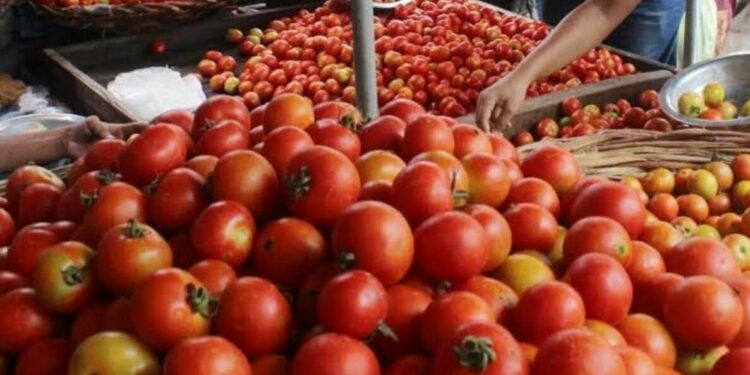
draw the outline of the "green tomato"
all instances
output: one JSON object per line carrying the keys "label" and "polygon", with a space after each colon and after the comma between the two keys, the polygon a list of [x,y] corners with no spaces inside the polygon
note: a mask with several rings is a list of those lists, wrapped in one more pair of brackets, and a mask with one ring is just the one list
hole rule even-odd
{"label": "green tomato", "polygon": [[703,99],[700,94],[694,93],[689,92],[681,95],[679,99],[678,105],[680,112],[684,115],[689,117],[696,118],[700,116],[705,109],[705,104]]}
{"label": "green tomato", "polygon": [[719,82],[713,82],[706,85],[703,90],[703,97],[706,105],[711,107],[716,108],[724,101],[725,97],[725,91],[723,87]]}

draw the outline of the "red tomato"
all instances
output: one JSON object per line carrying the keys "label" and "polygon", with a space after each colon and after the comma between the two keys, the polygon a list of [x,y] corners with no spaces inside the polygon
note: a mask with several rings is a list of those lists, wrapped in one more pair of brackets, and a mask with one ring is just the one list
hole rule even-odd
{"label": "red tomato", "polygon": [[211,178],[211,192],[215,200],[231,200],[243,204],[255,218],[261,220],[270,216],[279,208],[279,179],[272,165],[258,153],[250,150],[235,150],[221,157],[216,165]]}
{"label": "red tomato", "polygon": [[471,125],[461,124],[452,128],[453,135],[455,143],[454,154],[458,159],[472,153],[482,153],[493,154],[493,148],[489,138],[486,134],[479,129]]}
{"label": "red tomato", "polygon": [[485,204],[494,207],[499,207],[506,199],[510,191],[511,184],[511,180],[507,166],[502,160],[489,153],[473,153],[463,158],[462,163],[468,175],[469,179],[468,199],[471,204]]}
{"label": "red tomato", "polygon": [[40,341],[23,351],[19,357],[15,370],[15,375],[42,375],[65,374],[67,369],[69,360],[73,350],[70,342],[64,339],[47,339],[49,340]]}
{"label": "red tomato", "polygon": [[55,321],[53,315],[46,310],[37,302],[34,290],[30,288],[19,288],[0,296],[0,310],[4,312],[0,316],[0,350],[7,353],[19,353],[38,342],[48,338],[53,334]]}
{"label": "red tomato", "polygon": [[463,291],[454,291],[442,295],[437,298],[427,307],[420,320],[420,335],[422,342],[431,352],[435,352],[441,344],[454,337],[461,328],[473,323],[491,323],[495,321],[494,313],[489,305],[480,297],[472,293]]}
{"label": "red tomato", "polygon": [[551,336],[558,332],[571,328],[577,328],[583,326],[585,319],[585,307],[581,296],[569,285],[556,281],[548,281],[531,287],[522,294],[517,305],[512,314],[512,328],[518,339],[535,345],[540,345]]}
{"label": "red tomato", "polygon": [[18,274],[13,272],[7,271],[0,271],[0,295],[4,294],[12,290],[28,286],[28,282],[25,278]]}
{"label": "red tomato", "polygon": [[521,165],[524,177],[536,177],[546,181],[560,194],[567,192],[581,177],[581,170],[574,156],[568,151],[552,145],[547,145],[539,148],[533,151],[525,157]]}
{"label": "red tomato", "polygon": [[183,129],[189,135],[191,134],[194,122],[194,115],[192,112],[183,110],[170,110],[161,114],[154,118],[151,122],[155,124],[156,123],[168,123],[176,125]]}
{"label": "red tomato", "polygon": [[163,375],[197,375],[207,373],[218,375],[251,375],[253,372],[247,359],[237,347],[225,339],[217,336],[204,336],[185,339],[173,347],[168,353],[164,361],[163,370]]}
{"label": "red tomato", "polygon": [[425,114],[424,108],[420,105],[412,100],[399,98],[394,100],[383,106],[380,110],[381,116],[389,115],[397,117],[404,121],[407,125],[415,120],[419,116]]}
{"label": "red tomato", "polygon": [[680,282],[672,293],[668,295],[664,305],[664,319],[671,331],[680,342],[693,348],[708,349],[727,344],[736,336],[742,325],[743,306],[740,300],[731,288],[723,282],[713,277],[707,276],[691,276]]}
{"label": "red tomato", "polygon": [[169,237],[168,242],[173,253],[173,264],[178,267],[185,268],[189,267],[199,261],[199,260],[194,251],[190,238],[190,231],[183,231],[185,232],[180,232]]}
{"label": "red tomato", "polygon": [[262,128],[265,115],[265,110],[267,106],[267,104],[263,104],[263,105],[257,107],[250,111],[252,128],[260,127]]}
{"label": "red tomato", "polygon": [[453,207],[453,194],[449,177],[440,167],[433,163],[420,161],[409,165],[399,173],[393,183],[392,194],[392,203],[407,219],[414,228],[432,215],[449,210]]}
{"label": "red tomato", "polygon": [[733,350],[721,357],[715,365],[709,375],[742,375],[750,366],[750,348],[741,348]]}
{"label": "red tomato", "polygon": [[339,273],[340,269],[336,264],[330,263],[324,263],[306,276],[298,289],[295,302],[295,307],[296,313],[295,315],[300,323],[307,327],[318,323],[317,310],[317,298],[323,286],[332,278]]}
{"label": "red tomato", "polygon": [[[388,299],[382,284],[370,273],[364,271],[354,270],[335,276],[324,285],[317,300],[317,313],[321,323],[327,331],[344,334],[356,338],[362,339],[373,333],[389,335],[393,333],[382,330],[381,321],[385,318],[388,308]],[[393,337],[394,342],[398,339]]]}
{"label": "red tomato", "polygon": [[519,345],[510,333],[500,325],[492,323],[475,323],[461,328],[453,338],[441,344],[432,361],[432,374],[441,375],[486,374],[511,375],[524,375],[529,373],[529,365]]}
{"label": "red tomato", "polygon": [[348,117],[350,121],[357,122],[361,120],[361,116],[355,107],[351,104],[339,101],[331,101],[329,102],[321,103],[314,106],[313,110],[315,115],[315,120],[328,119],[333,119],[340,122],[343,119]]}
{"label": "red tomato", "polygon": [[723,243],[719,241],[711,239],[698,237],[694,237],[685,240],[677,244],[672,252],[664,257],[669,271],[685,276],[704,275],[713,276],[728,282],[739,276],[740,272],[739,266],[731,250]]}
{"label": "red tomato", "polygon": [[641,241],[633,241],[631,246],[632,250],[632,260],[626,267],[628,274],[634,285],[643,284],[653,279],[666,271],[666,266],[662,257],[658,251],[651,246]]}
{"label": "red tomato", "polygon": [[581,103],[577,98],[573,97],[569,97],[565,99],[564,99],[562,103],[562,110],[565,115],[570,116],[575,112],[583,107]]}
{"label": "red tomato", "polygon": [[326,257],[326,241],[320,232],[312,225],[304,221],[293,218],[283,218],[268,224],[259,232],[253,252],[252,265],[253,273],[284,287],[297,288],[309,274],[319,267]]}
{"label": "red tomato", "polygon": [[493,154],[501,159],[507,159],[517,163],[521,160],[517,150],[513,144],[500,134],[494,133],[490,133],[489,138],[493,147]]}
{"label": "red tomato", "polygon": [[507,204],[512,205],[522,203],[533,203],[547,210],[556,217],[559,217],[560,211],[560,201],[555,191],[550,184],[543,180],[533,177],[529,177],[522,179],[515,184],[513,186],[508,197]]}
{"label": "red tomato", "polygon": [[204,132],[200,137],[195,144],[195,153],[205,155],[213,155],[219,157],[231,151],[250,148],[250,134],[239,122],[232,120],[224,120]]}
{"label": "red tomato", "polygon": [[130,315],[134,331],[146,344],[160,351],[166,351],[174,346],[184,339],[208,334],[210,321],[218,303],[196,278],[185,271],[175,268],[166,268],[157,271],[149,276],[135,288],[131,302]]}
{"label": "red tomato", "polygon": [[56,212],[56,219],[61,220],[70,220],[76,222],[81,222],[85,214],[87,208],[85,203],[93,203],[93,198],[98,194],[98,190],[111,183],[119,180],[120,176],[105,170],[88,172],[80,176],[75,182],[72,187],[63,193],[58,202]]}
{"label": "red tomato", "polygon": [[669,368],[673,368],[676,361],[676,349],[675,344],[666,328],[657,320],[648,315],[642,314],[634,314],[629,316],[616,327],[622,334],[628,345],[643,351],[651,357],[657,365]]}
{"label": "red tomato", "polygon": [[644,204],[635,190],[623,184],[612,182],[604,182],[591,185],[584,189],[575,200],[571,208],[571,220],[575,222],[583,218],[591,216],[603,216],[615,220],[627,230],[631,238],[637,238],[644,226],[646,215]]}
{"label": "red tomato", "polygon": [[290,126],[283,126],[268,133],[263,141],[263,147],[261,153],[271,164],[275,170],[278,176],[284,176],[289,163],[291,159],[302,151],[308,148],[314,144],[313,140],[308,133],[299,128]]}
{"label": "red tomato", "polygon": [[229,285],[237,279],[235,271],[226,263],[220,260],[208,259],[195,264],[188,269],[188,272],[203,284],[207,292],[214,296],[220,296]]}
{"label": "red tomato", "polygon": [[50,171],[42,167],[34,165],[25,165],[14,169],[8,178],[5,188],[5,197],[7,198],[8,212],[14,215],[17,211],[21,192],[27,187],[35,183],[44,183],[52,185],[62,190],[65,190],[65,184],[59,177]]}
{"label": "red tomato", "polygon": [[291,213],[315,225],[330,225],[344,209],[357,200],[360,188],[360,180],[359,175],[353,163],[338,151],[322,146],[313,146],[300,153],[291,160],[285,178],[287,200]]}
{"label": "red tomato", "polygon": [[609,182],[609,180],[603,177],[599,176],[589,176],[581,178],[577,183],[573,185],[569,191],[562,195],[561,208],[561,212],[565,215],[570,216],[570,212],[575,201],[583,190],[591,185],[601,182]]}
{"label": "red tomato", "polygon": [[593,216],[581,220],[572,225],[565,238],[563,249],[564,260],[568,263],[572,262],[585,254],[594,252],[601,253],[611,256],[617,260],[626,268],[630,263],[632,258],[632,247],[629,235],[621,225],[615,221],[606,217]]}
{"label": "red tomato", "polygon": [[415,264],[423,274],[436,280],[446,280],[452,282],[465,280],[481,272],[485,264],[489,248],[489,238],[481,224],[466,213],[452,211],[437,214],[423,222],[416,230],[414,234],[415,246]]}
{"label": "red tomato", "polygon": [[644,109],[637,107],[633,107],[625,110],[623,118],[626,126],[630,128],[642,128],[646,122],[646,118]]}
{"label": "red tomato", "polygon": [[130,310],[132,305],[130,297],[119,297],[110,303],[107,307],[104,317],[103,327],[102,331],[115,331],[131,333],[133,330],[130,315]]}
{"label": "red tomato", "polygon": [[394,359],[400,356],[419,352],[420,348],[418,320],[432,300],[430,295],[421,290],[411,286],[403,285],[396,285],[388,289],[388,311],[383,324],[390,328],[398,339],[395,343],[392,338],[382,335],[376,335],[372,344],[375,351],[382,359]]}
{"label": "red tomato", "polygon": [[329,147],[342,153],[349,158],[352,162],[356,162],[361,153],[361,144],[357,135],[345,126],[341,125],[338,120],[330,119],[323,119],[317,121],[311,126],[306,129],[307,132],[311,137],[315,144]]}
{"label": "red tomato", "polygon": [[172,252],[168,243],[153,229],[145,224],[141,224],[134,220],[130,220],[127,224],[122,224],[107,231],[98,243],[95,264],[97,275],[100,282],[112,293],[125,296],[131,293],[136,286],[157,270],[172,266]]}
{"label": "red tomato", "polygon": [[420,355],[409,355],[400,358],[392,363],[385,371],[383,375],[430,375],[430,362],[428,358]]}
{"label": "red tomato", "polygon": [[450,127],[443,121],[436,116],[430,115],[420,115],[407,125],[404,134],[400,150],[400,154],[404,160],[409,160],[422,152],[440,150],[453,154],[455,145],[454,138]]}
{"label": "red tomato", "polygon": [[497,323],[505,324],[509,322],[511,310],[518,302],[518,295],[507,285],[495,279],[481,275],[477,275],[453,286],[453,290],[462,290],[474,293],[484,299],[491,307],[495,313]]}
{"label": "red tomato", "polygon": [[119,163],[119,168],[124,180],[138,186],[146,185],[152,182],[158,177],[170,170],[183,164],[187,159],[188,148],[184,140],[183,130],[175,125],[162,123],[149,126],[138,136],[126,145],[120,154]]}
{"label": "red tomato", "polygon": [[486,205],[472,205],[467,207],[464,211],[470,215],[482,225],[490,240],[490,245],[487,260],[483,268],[483,272],[492,271],[501,265],[510,253],[512,241],[512,235],[510,226],[503,216],[495,209]]}
{"label": "red tomato", "polygon": [[[343,266],[349,266],[371,272],[386,286],[394,284],[403,278],[411,266],[414,253],[414,238],[408,223],[404,217],[396,210],[389,206],[378,202],[361,202],[354,204],[345,210],[335,222],[332,237],[332,249],[335,257],[343,262]],[[367,227],[367,231],[358,230]]]}
{"label": "red tomato", "polygon": [[190,233],[190,237],[194,253],[200,259],[215,259],[222,260],[234,268],[242,266],[251,254],[253,241],[256,228],[254,219],[248,210],[240,204],[234,201],[220,201],[210,205],[195,219]]}
{"label": "red tomato", "polygon": [[149,220],[156,227],[167,232],[172,232],[183,229],[189,228],[192,223],[201,211],[208,203],[205,187],[205,180],[195,171],[182,167],[171,170],[161,177],[148,197],[147,201]]}
{"label": "red tomato", "polygon": [[588,253],[573,261],[567,271],[565,279],[580,295],[584,302],[586,309],[586,317],[590,319],[596,319],[614,325],[622,321],[627,315],[633,301],[633,286],[624,267],[616,260],[607,255],[596,253]]}
{"label": "red tomato", "polygon": [[586,330],[578,329],[568,329],[551,336],[545,343],[540,346],[532,367],[532,373],[536,375],[578,375],[587,373],[601,375],[627,375],[625,364],[614,348],[603,339],[594,333]]}
{"label": "red tomato", "polygon": [[4,209],[0,208],[0,247],[9,245],[13,239],[16,233],[16,225],[14,220],[12,216]]}
{"label": "red tomato", "polygon": [[92,144],[88,149],[84,158],[84,162],[87,170],[100,170],[107,169],[114,172],[119,170],[118,162],[121,151],[122,152],[126,145],[124,141],[120,139],[102,139]]}
{"label": "red tomato", "polygon": [[338,375],[347,373],[353,369],[359,375],[377,375],[381,373],[377,358],[367,345],[360,341],[347,336],[334,333],[324,333],[309,340],[300,347],[295,356],[292,365],[292,373],[296,375]]}
{"label": "red tomato", "polygon": [[213,95],[205,101],[196,109],[194,121],[192,128],[192,138],[197,141],[202,134],[216,124],[224,120],[234,120],[242,124],[245,129],[250,130],[252,126],[251,118],[247,108],[243,102],[239,99],[231,96],[223,95]]}
{"label": "red tomato", "polygon": [[263,125],[264,132],[267,134],[279,127],[284,126],[294,126],[304,129],[312,125],[315,120],[313,105],[310,99],[294,94],[283,94],[273,98],[268,104],[265,111]]}
{"label": "red tomato", "polygon": [[655,277],[651,280],[643,284],[635,285],[636,289],[633,308],[634,312],[644,313],[659,318],[663,317],[663,305],[666,298],[685,277],[673,273],[665,272]]}
{"label": "red tomato", "polygon": [[71,327],[70,334],[70,338],[72,345],[76,346],[85,339],[104,330],[104,319],[108,306],[104,304],[96,303],[91,303],[78,311]]}
{"label": "red tomato", "polygon": [[96,288],[96,283],[93,266],[94,251],[83,243],[68,241],[49,247],[39,259],[35,267],[32,279],[32,283],[38,300],[43,307],[51,311],[68,314],[78,311],[95,296]]}
{"label": "red tomato", "polygon": [[40,229],[24,229],[17,234],[10,245],[7,254],[7,269],[24,277],[30,279],[38,261],[48,248],[56,244],[60,240],[51,231]]}
{"label": "red tomato", "polygon": [[186,162],[184,166],[193,170],[197,172],[206,180],[212,173],[215,167],[218,162],[218,158],[214,156],[208,155],[200,155],[192,158]]}
{"label": "red tomato", "polygon": [[641,350],[628,346],[616,346],[615,349],[618,353],[623,361],[628,375],[644,375],[655,374],[656,370],[656,366],[651,357]]}
{"label": "red tomato", "polygon": [[253,277],[243,277],[231,284],[222,295],[219,309],[214,321],[217,334],[230,340],[250,358],[277,352],[285,348],[291,335],[293,326],[291,309],[288,302],[280,291],[271,283],[262,279]]}
{"label": "red tomato", "polygon": [[540,251],[545,253],[551,250],[557,237],[558,227],[558,223],[551,213],[538,205],[529,203],[521,203],[511,207],[504,214],[513,234],[513,249],[518,250],[527,250],[531,249]]}
{"label": "red tomato", "polygon": [[387,115],[381,113],[380,117],[364,125],[358,133],[361,142],[362,152],[365,153],[374,150],[382,150],[399,151],[406,128],[406,123],[398,117]]}

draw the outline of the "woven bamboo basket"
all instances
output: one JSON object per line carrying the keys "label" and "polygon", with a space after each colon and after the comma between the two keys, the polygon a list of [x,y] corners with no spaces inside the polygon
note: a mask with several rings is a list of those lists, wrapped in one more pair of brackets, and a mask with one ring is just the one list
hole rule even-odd
{"label": "woven bamboo basket", "polygon": [[668,132],[658,132],[636,129],[605,130],[591,135],[573,138],[545,140],[520,147],[519,152],[525,155],[545,145],[553,144],[568,150],[574,154],[585,175],[598,175],[614,179],[621,179],[627,176],[640,177],[650,170],[660,167],[671,169],[692,168],[700,167],[712,161],[729,161],[737,154],[750,153],[750,133],[726,130],[712,130],[692,128]]}
{"label": "woven bamboo basket", "polygon": [[230,4],[231,0],[196,0],[194,1],[172,1],[160,3],[79,6],[63,8],[50,6],[32,1],[30,3],[39,15],[61,26],[74,29],[91,29],[107,31],[122,34],[143,32],[157,30],[169,25],[184,23],[195,19]]}

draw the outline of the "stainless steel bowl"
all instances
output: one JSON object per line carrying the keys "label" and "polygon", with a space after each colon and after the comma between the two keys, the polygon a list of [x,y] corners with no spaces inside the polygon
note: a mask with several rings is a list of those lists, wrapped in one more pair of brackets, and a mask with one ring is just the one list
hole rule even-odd
{"label": "stainless steel bowl", "polygon": [[85,117],[79,116],[74,114],[54,113],[48,114],[35,114],[16,117],[2,121],[0,121],[0,137],[21,134],[27,132],[37,124],[41,124],[47,130],[79,124],[85,120]]}
{"label": "stainless steel bowl", "polygon": [[726,93],[726,101],[732,101],[737,107],[740,112],[744,103],[750,99],[750,53],[745,53],[729,55],[699,63],[680,72],[665,83],[660,92],[660,100],[664,113],[670,117],[687,125],[706,128],[717,127],[723,128],[750,124],[750,117],[740,117],[734,120],[720,121],[710,121],[687,117],[680,113],[678,103],[680,96],[687,92],[701,93],[705,85],[711,82],[718,82],[723,85]]}

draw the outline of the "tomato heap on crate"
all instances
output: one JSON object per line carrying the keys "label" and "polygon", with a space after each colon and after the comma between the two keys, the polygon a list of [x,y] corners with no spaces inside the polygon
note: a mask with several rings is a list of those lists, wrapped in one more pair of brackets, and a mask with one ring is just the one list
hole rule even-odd
{"label": "tomato heap on crate", "polygon": [[[473,111],[479,92],[508,73],[548,34],[550,28],[542,23],[500,13],[474,2],[461,0],[430,1],[421,0],[397,7],[389,17],[375,17],[378,98],[381,106],[397,98],[412,99],[433,113],[458,117]],[[209,80],[212,91],[242,96],[250,109],[254,108],[285,91],[307,96],[317,103],[339,98],[350,103],[355,101],[354,75],[352,67],[352,26],[349,13],[329,2],[313,11],[302,10],[297,16],[272,21],[266,30],[255,28],[245,33],[238,29],[227,30],[227,40],[238,45],[239,51],[248,59],[238,67],[235,57],[209,50],[198,64],[198,71]],[[535,82],[529,87],[528,95],[532,97],[600,80],[634,73],[636,67],[604,49],[595,49],[545,79]]]}
{"label": "tomato heap on crate", "polygon": [[0,208],[0,285],[0,374],[84,374],[247,375],[251,374],[334,375],[504,374],[509,375],[745,374],[750,362],[750,212],[750,155],[739,155],[729,165],[715,162],[695,171],[656,169],[640,180],[628,177],[623,183],[582,175],[574,155],[556,146],[544,146],[521,158],[509,140],[448,118],[429,114],[416,102],[397,98],[383,107],[383,116],[364,125],[352,105],[342,102],[314,103],[297,94],[283,94],[251,112],[239,98],[216,95],[192,112],[167,112],[130,140],[99,140],[70,169],[67,183],[41,166],[25,165],[12,172]]}
{"label": "tomato heap on crate", "polygon": [[518,146],[546,138],[565,138],[582,136],[592,134],[599,130],[611,129],[636,128],[665,132],[681,125],[668,117],[662,112],[658,92],[654,90],[646,90],[639,95],[637,105],[633,105],[626,99],[621,99],[614,103],[609,103],[601,105],[591,104],[583,105],[579,99],[574,97],[566,98],[561,104],[561,113],[564,117],[558,119],[546,118],[539,121],[531,131],[526,130],[516,133],[513,138],[513,143]]}

